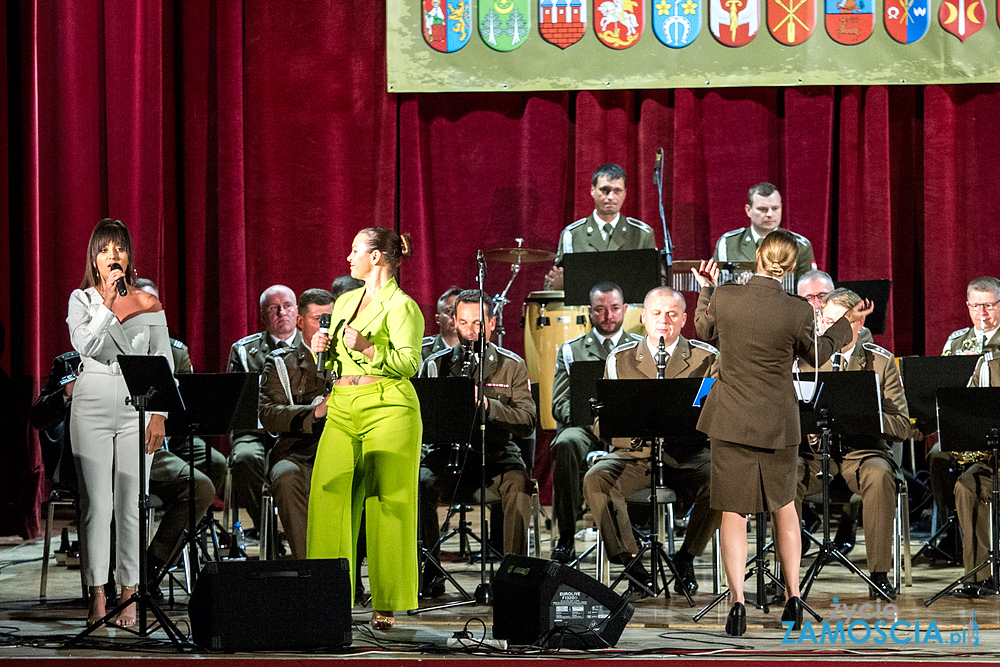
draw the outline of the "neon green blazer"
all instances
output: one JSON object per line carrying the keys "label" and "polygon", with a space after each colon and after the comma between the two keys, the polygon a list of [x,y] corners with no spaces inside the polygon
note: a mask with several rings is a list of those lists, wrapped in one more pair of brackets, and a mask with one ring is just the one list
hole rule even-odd
{"label": "neon green blazer", "polygon": [[[417,304],[399,288],[395,278],[391,278],[376,294],[373,300],[358,317],[351,321],[364,294],[364,287],[344,293],[335,301],[331,319],[331,336],[335,342],[324,367],[335,372],[338,377],[353,375],[396,378],[408,378],[416,375],[421,359],[421,345],[425,325],[424,318]],[[363,354],[346,347],[343,334],[345,325],[353,327],[374,344],[375,352],[371,361]]]}

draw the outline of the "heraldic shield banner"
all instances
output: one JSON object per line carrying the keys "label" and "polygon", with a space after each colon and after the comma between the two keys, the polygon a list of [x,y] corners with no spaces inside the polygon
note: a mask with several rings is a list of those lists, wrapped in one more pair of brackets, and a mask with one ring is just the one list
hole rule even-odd
{"label": "heraldic shield banner", "polygon": [[983,28],[986,22],[986,10],[985,3],[981,0],[943,0],[939,12],[939,19],[942,27],[963,42],[971,35]]}
{"label": "heraldic shield banner", "polygon": [[930,22],[930,13],[929,0],[885,0],[885,23],[886,29],[890,36],[898,42],[905,44],[911,44],[917,42],[927,33]]}
{"label": "heraldic shield banner", "polygon": [[1000,0],[386,0],[386,86],[389,93],[518,91],[627,90],[769,86],[886,85],[1000,83],[1000,24],[991,14]]}
{"label": "heraldic shield banner", "polygon": [[486,0],[478,3],[479,32],[482,38],[488,46],[498,51],[507,52],[521,47],[530,35],[530,0]]}
{"label": "heraldic shield banner", "polygon": [[586,30],[587,5],[585,0],[539,0],[539,32],[544,40],[563,49],[578,42],[584,35]]}
{"label": "heraldic shield banner", "polygon": [[825,22],[828,35],[836,42],[847,45],[854,45],[866,41],[872,34],[875,23],[874,4],[875,0],[825,0]]}
{"label": "heraldic shield banner", "polygon": [[471,6],[472,0],[421,0],[423,8],[423,34],[427,44],[437,51],[451,53],[463,48],[468,42],[472,32],[471,25]]}
{"label": "heraldic shield banner", "polygon": [[645,23],[645,0],[595,0],[594,21],[598,39],[607,46],[617,50],[626,49],[636,44],[641,37]]}
{"label": "heraldic shield banner", "polygon": [[653,0],[651,20],[654,33],[661,43],[672,48],[682,48],[691,44],[699,34],[702,26],[703,0]]}

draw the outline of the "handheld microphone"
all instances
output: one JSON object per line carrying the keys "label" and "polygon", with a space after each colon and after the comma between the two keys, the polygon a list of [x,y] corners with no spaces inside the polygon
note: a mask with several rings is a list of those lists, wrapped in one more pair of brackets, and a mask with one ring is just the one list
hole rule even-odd
{"label": "handheld microphone", "polygon": [[[127,289],[126,282],[124,278],[119,278],[116,282],[116,287],[118,295],[123,297],[127,295]],[[115,263],[110,266],[111,270],[119,270],[124,271],[123,267],[119,263]]]}
{"label": "handheld microphone", "polygon": [[666,354],[665,345],[665,340],[663,336],[660,336],[658,344],[658,350],[656,355],[657,379],[665,379]]}
{"label": "handheld microphone", "polygon": [[[319,332],[329,336],[331,320],[331,313],[321,313],[320,320]],[[320,371],[324,370],[325,362],[325,350],[317,354],[317,367]]]}

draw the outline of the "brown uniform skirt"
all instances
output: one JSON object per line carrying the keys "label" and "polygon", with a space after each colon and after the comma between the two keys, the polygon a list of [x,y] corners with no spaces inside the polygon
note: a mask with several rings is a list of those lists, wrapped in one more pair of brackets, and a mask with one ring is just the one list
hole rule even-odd
{"label": "brown uniform skirt", "polygon": [[710,504],[712,509],[743,514],[750,514],[778,509],[794,501],[796,494],[798,447],[789,447],[776,450],[758,448],[711,438],[711,453]]}

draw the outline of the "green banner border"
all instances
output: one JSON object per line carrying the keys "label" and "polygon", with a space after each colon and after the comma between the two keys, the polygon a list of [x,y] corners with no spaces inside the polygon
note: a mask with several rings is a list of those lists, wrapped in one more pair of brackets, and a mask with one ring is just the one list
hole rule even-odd
{"label": "green banner border", "polygon": [[588,0],[588,29],[582,40],[564,50],[543,40],[538,31],[538,0],[532,0],[531,31],[524,45],[508,53],[494,51],[485,44],[474,24],[469,44],[453,54],[434,51],[422,38],[420,0],[387,0],[387,89],[392,93],[650,89],[715,87],[983,83],[1000,83],[1000,25],[997,21],[997,2],[988,0],[986,25],[963,43],[942,28],[937,15],[942,0],[931,0],[929,33],[913,44],[901,44],[891,39],[884,26],[884,0],[876,0],[874,32],[865,43],[848,46],[835,43],[826,32],[822,2],[817,0],[818,22],[811,38],[798,46],[783,46],[767,31],[766,0],[761,0],[760,30],[754,40],[744,47],[730,48],[717,43],[707,26],[707,7],[701,33],[690,46],[672,50],[658,41],[648,20],[655,0],[644,0],[647,19],[643,34],[637,45],[618,52],[599,43],[592,22],[594,0]]}

